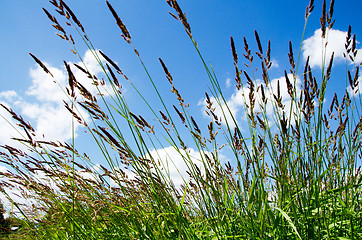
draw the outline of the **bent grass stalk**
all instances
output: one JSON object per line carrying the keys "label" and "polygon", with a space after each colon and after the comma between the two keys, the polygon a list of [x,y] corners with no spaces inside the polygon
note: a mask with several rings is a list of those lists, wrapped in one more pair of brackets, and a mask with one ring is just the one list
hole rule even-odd
{"label": "bent grass stalk", "polygon": [[[72,144],[37,140],[34,129],[12,110],[7,109],[25,132],[19,141],[29,146],[29,152],[23,152],[10,146],[2,146],[1,162],[12,168],[13,173],[3,173],[2,187],[21,187],[26,198],[29,194],[37,200],[41,211],[34,215],[22,206],[14,204],[24,217],[23,238],[34,239],[279,239],[356,239],[362,238],[361,193],[361,136],[362,124],[360,95],[352,100],[347,90],[342,99],[335,96],[329,108],[324,105],[324,96],[332,70],[333,57],[325,63],[326,50],[324,54],[321,80],[318,84],[307,59],[302,75],[296,74],[301,63],[301,44],[295,63],[291,42],[288,55],[293,78],[291,82],[285,70],[285,79],[290,101],[285,101],[280,93],[280,81],[273,87],[269,76],[271,47],[269,40],[267,50],[263,52],[263,43],[255,30],[257,49],[254,55],[244,37],[244,67],[239,66],[240,62],[234,42],[231,37],[231,52],[234,60],[236,87],[242,94],[249,133],[244,133],[226,100],[214,70],[205,63],[185,14],[176,0],[166,0],[167,4],[176,12],[170,14],[180,21],[200,58],[211,84],[210,95],[206,92],[206,111],[210,118],[208,126],[202,126],[182,97],[170,72],[163,61],[159,60],[177,100],[177,107],[166,101],[133,43],[129,31],[109,1],[105,1],[124,39],[135,52],[162,106],[162,111],[155,108],[109,56],[95,48],[86,34],[84,27],[69,6],[62,1],[51,0],[51,4],[67,27],[48,11],[44,11],[57,30],[60,37],[71,44],[73,52],[78,55],[83,65],[76,65],[97,87],[99,96],[92,95],[74,76],[71,69],[65,62],[70,82],[65,91],[70,104],[63,102],[73,117]],[[74,120],[86,127],[90,137],[97,145],[108,166],[100,165],[75,149]],[[102,69],[105,78],[113,91],[107,100],[103,94],[104,82],[90,72],[77,49],[77,39],[67,32],[70,27],[90,50]],[[134,112],[127,103],[118,76],[128,81],[157,120],[157,125],[150,125],[146,117]],[[181,187],[176,186],[169,171],[174,155],[166,152],[167,159],[158,160],[164,156],[160,149],[166,149],[168,144],[185,163],[187,174]],[[332,28],[333,0],[327,14],[324,0],[321,22],[323,36],[328,42],[328,29]],[[346,56],[354,60],[356,50],[350,36],[346,41]],[[349,76],[354,73],[357,80],[359,75],[358,66],[345,77],[355,89],[359,84]],[[227,162],[220,160],[221,149],[230,151],[234,159]],[[308,18],[315,6],[311,0],[306,10],[302,42]],[[53,76],[42,62],[32,54],[34,59],[47,74]],[[86,110],[91,118],[87,123],[79,108]],[[198,154],[196,163],[189,148],[195,148]],[[262,72],[252,69],[260,63]],[[303,78],[303,83],[298,87],[297,78]],[[267,108],[273,109],[273,116],[268,115]],[[263,82],[255,81],[260,74]],[[220,109],[220,117],[215,109]]]}

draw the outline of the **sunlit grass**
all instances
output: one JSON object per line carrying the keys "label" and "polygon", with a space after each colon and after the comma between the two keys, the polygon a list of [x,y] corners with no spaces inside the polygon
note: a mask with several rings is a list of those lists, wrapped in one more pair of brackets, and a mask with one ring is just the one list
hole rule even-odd
{"label": "sunlit grass", "polygon": [[[57,12],[55,16],[43,9],[61,38],[69,42],[75,54],[81,58],[76,46],[86,44],[103,70],[105,81],[89,72],[86,64],[73,66],[82,71],[97,87],[100,94],[94,95],[77,81],[69,64],[65,62],[69,83],[65,90],[66,96],[65,106],[76,121],[87,129],[89,141],[95,141],[106,165],[75,150],[76,140],[74,136],[71,144],[37,140],[34,128],[9,108],[3,106],[17,122],[24,132],[24,139],[16,139],[29,147],[27,152],[3,145],[2,162],[12,169],[12,173],[2,173],[2,187],[18,187],[23,190],[23,197],[37,200],[37,212],[14,202],[14,206],[22,215],[22,226],[18,234],[5,234],[4,238],[43,239],[335,239],[362,239],[361,192],[361,132],[362,128],[361,103],[359,95],[352,96],[347,88],[342,98],[335,97],[326,107],[325,95],[332,72],[333,58],[324,60],[320,79],[315,78],[308,59],[304,63],[300,58],[301,46],[296,60],[293,54],[293,45],[289,44],[289,68],[278,82],[272,83],[269,74],[272,64],[270,43],[264,44],[255,30],[256,50],[250,50],[247,39],[243,39],[244,53],[239,55],[231,37],[231,55],[234,61],[236,87],[243,96],[246,123],[241,127],[227,101],[213,69],[206,64],[191,31],[187,18],[175,0],[167,0],[175,18],[180,21],[200,57],[211,84],[205,96],[205,110],[211,121],[203,127],[178,90],[165,61],[158,59],[177,101],[176,105],[165,99],[132,41],[131,34],[110,3],[106,3],[129,47],[133,49],[159,100],[161,109],[157,109],[123,72],[110,55],[96,49],[89,39],[81,22],[64,2],[50,1]],[[141,98],[143,104],[157,121],[153,124],[147,121],[148,117],[136,112],[129,107],[121,85],[122,81],[128,81]],[[353,89],[358,89],[359,66],[353,61],[357,54],[355,39],[349,34],[346,40],[346,57],[355,63],[347,66],[346,80]],[[168,170],[172,169],[176,157],[182,159],[187,169],[187,175],[182,175],[184,182],[181,186],[175,184]],[[328,42],[328,29],[332,28],[333,1],[328,12],[324,1],[321,26],[324,39]],[[36,56],[31,55],[43,70],[53,77],[48,68]],[[306,10],[305,23],[314,8],[312,0]],[[104,95],[104,84],[109,84],[113,92]],[[161,149],[172,149],[165,160]],[[82,108],[91,116],[89,122],[81,113]],[[282,94],[281,85],[286,86],[288,96]]]}

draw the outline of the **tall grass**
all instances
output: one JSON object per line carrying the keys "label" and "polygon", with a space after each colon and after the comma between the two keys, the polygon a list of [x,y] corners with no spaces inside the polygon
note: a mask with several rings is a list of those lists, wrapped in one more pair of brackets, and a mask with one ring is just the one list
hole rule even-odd
{"label": "tall grass", "polygon": [[[122,37],[139,58],[140,66],[146,73],[161,106],[158,110],[123,72],[111,57],[93,46],[82,24],[65,2],[52,0],[57,15],[44,11],[62,39],[68,41],[74,52],[81,58],[76,46],[86,44],[103,70],[106,82],[114,90],[107,99],[102,94],[103,80],[89,72],[86,64],[74,66],[82,71],[99,89],[99,95],[94,95],[77,81],[69,64],[65,62],[70,84],[65,90],[67,97],[64,105],[77,122],[87,128],[89,139],[95,141],[107,165],[94,167],[97,161],[76,150],[74,136],[71,144],[37,140],[33,127],[9,108],[3,105],[23,130],[24,139],[16,139],[29,147],[26,152],[7,145],[2,147],[1,162],[12,168],[12,172],[2,173],[2,189],[6,195],[5,187],[20,187],[24,198],[36,198],[37,212],[13,201],[16,210],[21,212],[23,220],[22,238],[39,239],[362,239],[361,194],[361,133],[362,127],[361,102],[358,96],[351,96],[347,89],[342,98],[335,96],[328,107],[325,101],[326,91],[330,91],[328,83],[332,73],[333,58],[324,60],[321,78],[314,77],[308,58],[304,63],[300,58],[301,46],[296,60],[291,42],[289,46],[290,69],[286,70],[284,79],[290,100],[284,101],[280,88],[282,79],[273,85],[269,76],[271,65],[269,41],[266,49],[255,30],[256,51],[252,50],[244,37],[244,52],[241,60],[231,37],[231,55],[234,61],[236,87],[243,96],[248,131],[241,127],[233,114],[214,72],[205,62],[191,31],[190,24],[176,0],[167,0],[172,16],[180,21],[200,57],[211,85],[205,96],[206,113],[211,117],[208,125],[201,126],[178,90],[164,60],[158,59],[178,102],[177,106],[167,102],[142,59],[142,53],[137,50],[130,33],[110,3],[105,1],[122,33]],[[157,121],[154,126],[146,121],[147,117],[131,109],[122,91],[121,81],[128,81],[142,99],[144,105]],[[182,187],[175,184],[168,171],[175,156],[170,153],[167,159],[159,160],[162,148],[173,149],[188,168]],[[324,0],[321,21],[323,40],[328,43],[328,29],[332,28],[333,0],[328,9]],[[347,65],[346,79],[353,91],[358,89],[359,66],[356,62],[353,66]],[[350,29],[346,41],[346,57],[354,61],[357,53],[355,40]],[[305,15],[305,24],[315,6],[311,0]],[[36,56],[31,55],[47,74],[54,76]],[[221,160],[221,149],[230,155],[227,162]],[[89,122],[79,113],[85,109],[90,117]],[[197,150],[196,162],[190,148]],[[262,71],[254,71],[255,65]],[[267,114],[271,108],[273,115]]]}

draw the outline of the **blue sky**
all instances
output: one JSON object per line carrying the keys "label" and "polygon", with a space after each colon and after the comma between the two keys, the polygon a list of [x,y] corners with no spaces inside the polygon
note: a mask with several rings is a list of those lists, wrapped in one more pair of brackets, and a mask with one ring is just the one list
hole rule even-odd
{"label": "blue sky", "polygon": [[[0,11],[2,57],[0,61],[1,70],[0,101],[24,116],[29,121],[45,136],[66,141],[70,139],[69,130],[70,120],[62,106],[60,93],[53,84],[47,79],[28,53],[32,53],[44,62],[56,73],[60,83],[66,81],[63,60],[70,62],[80,62],[70,51],[70,45],[55,35],[55,30],[41,8],[44,7],[54,14],[54,10],[49,2],[44,0],[26,1],[14,0],[3,2]],[[253,51],[257,50],[254,35],[254,29],[258,32],[265,50],[269,39],[271,41],[273,66],[270,71],[270,79],[277,79],[284,76],[284,69],[289,69],[288,52],[289,39],[293,42],[294,53],[297,57],[303,31],[305,10],[310,1],[295,1],[187,0],[179,0],[179,4],[186,15],[191,26],[193,35],[207,63],[213,66],[229,104],[233,107],[239,122],[243,123],[243,117],[240,111],[242,104],[235,89],[233,60],[230,45],[230,36],[233,36],[240,59],[243,52],[243,36],[247,38],[250,47]],[[174,83],[185,99],[191,106],[190,110],[196,118],[207,123],[208,119],[203,114],[201,101],[210,84],[201,62],[181,24],[169,15],[167,11],[172,11],[165,1],[134,0],[109,0],[127,27],[132,37],[132,41],[162,92],[174,102],[174,96],[169,92],[170,86],[158,61],[159,57],[163,59],[174,78]],[[123,39],[104,0],[69,0],[66,1],[82,23],[95,47],[103,51],[116,62],[130,79],[151,101],[155,99],[146,75],[132,49]],[[336,1],[334,9],[335,29],[330,32],[330,51],[338,52],[326,100],[331,100],[333,91],[343,91],[345,87],[345,71],[346,63],[341,56],[344,46],[344,41],[348,26],[352,24],[352,34],[356,34],[358,42],[362,35],[362,15],[360,11],[362,3],[356,0],[349,1]],[[321,49],[319,27],[322,1],[315,1],[315,8],[308,21],[301,55],[303,68],[305,56],[311,55],[311,64],[317,75],[320,71]],[[148,112],[141,106],[138,96],[125,84],[125,95],[132,109],[137,113]],[[15,132],[1,119],[0,124],[0,144],[13,144],[8,140]],[[88,142],[84,144],[83,128],[77,128],[77,144],[86,150],[90,149]],[[80,55],[85,56],[87,50],[78,39]],[[92,61],[86,57],[95,72],[99,71]],[[357,57],[358,61],[362,60],[361,52]],[[362,47],[359,42],[356,49]],[[352,65],[347,60],[347,67]]]}

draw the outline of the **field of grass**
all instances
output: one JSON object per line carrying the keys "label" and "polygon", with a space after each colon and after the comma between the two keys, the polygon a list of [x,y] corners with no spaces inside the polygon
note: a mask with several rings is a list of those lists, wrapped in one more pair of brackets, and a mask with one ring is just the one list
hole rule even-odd
{"label": "field of grass", "polygon": [[[156,108],[138,89],[119,67],[111,55],[98,50],[89,39],[81,21],[63,1],[52,0],[52,4],[56,11],[44,10],[59,36],[70,44],[75,54],[80,56],[76,46],[83,44],[89,48],[103,70],[106,83],[111,86],[111,98],[93,94],[77,81],[69,64],[64,61],[68,74],[69,84],[65,90],[68,100],[63,102],[76,122],[87,128],[89,141],[95,141],[107,165],[93,168],[98,162],[75,149],[74,142],[66,143],[37,140],[34,128],[15,112],[3,105],[22,129],[24,138],[17,140],[27,145],[27,152],[8,146],[2,146],[1,162],[12,169],[12,173],[2,173],[2,187],[21,187],[25,197],[36,199],[37,207],[31,210],[13,201],[13,208],[21,212],[22,218],[16,220],[21,227],[17,233],[3,234],[4,239],[362,239],[362,201],[361,190],[362,120],[360,95],[351,96],[347,88],[343,97],[335,97],[328,106],[324,100],[332,70],[333,56],[323,63],[322,76],[315,77],[308,61],[293,55],[293,44],[289,45],[290,68],[285,71],[285,82],[271,85],[268,72],[271,67],[270,43],[262,43],[256,30],[255,35],[256,49],[250,49],[247,39],[239,43],[244,45],[243,53],[237,53],[235,39],[230,38],[231,52],[235,69],[235,85],[243,96],[245,114],[248,125],[241,128],[233,115],[213,70],[204,60],[185,14],[176,0],[167,0],[172,16],[180,22],[199,55],[209,79],[210,87],[205,94],[206,113],[211,117],[207,126],[201,126],[185,100],[165,62],[159,58],[160,66],[165,74],[165,83],[169,83],[178,105],[169,104],[142,60],[142,53],[137,51],[130,33],[110,3],[106,3],[126,42],[139,58],[141,67],[147,74],[162,108]],[[155,149],[169,147],[184,160],[188,175],[181,187],[174,183],[167,170],[172,161],[159,161]],[[143,104],[157,121],[154,126],[149,123],[146,116],[131,109],[122,90],[122,81],[128,81],[140,95]],[[321,21],[322,38],[328,43],[328,31],[333,25],[333,1],[328,5],[324,0]],[[358,89],[359,63],[346,66],[346,82],[353,91]],[[355,38],[349,31],[346,41],[346,57],[353,62],[357,54]],[[83,65],[76,65],[102,92],[103,80],[92,74],[85,61]],[[291,100],[286,103],[280,93],[280,84],[286,85]],[[38,57],[30,55],[47,74],[54,76]],[[311,0],[305,12],[305,25],[315,4]],[[227,162],[221,161],[221,149],[233,157]],[[86,111],[91,118],[87,122],[80,110]],[[190,147],[197,150],[197,165]],[[301,88],[295,83],[299,77],[302,81]],[[273,113],[272,117],[266,112],[271,109]]]}

